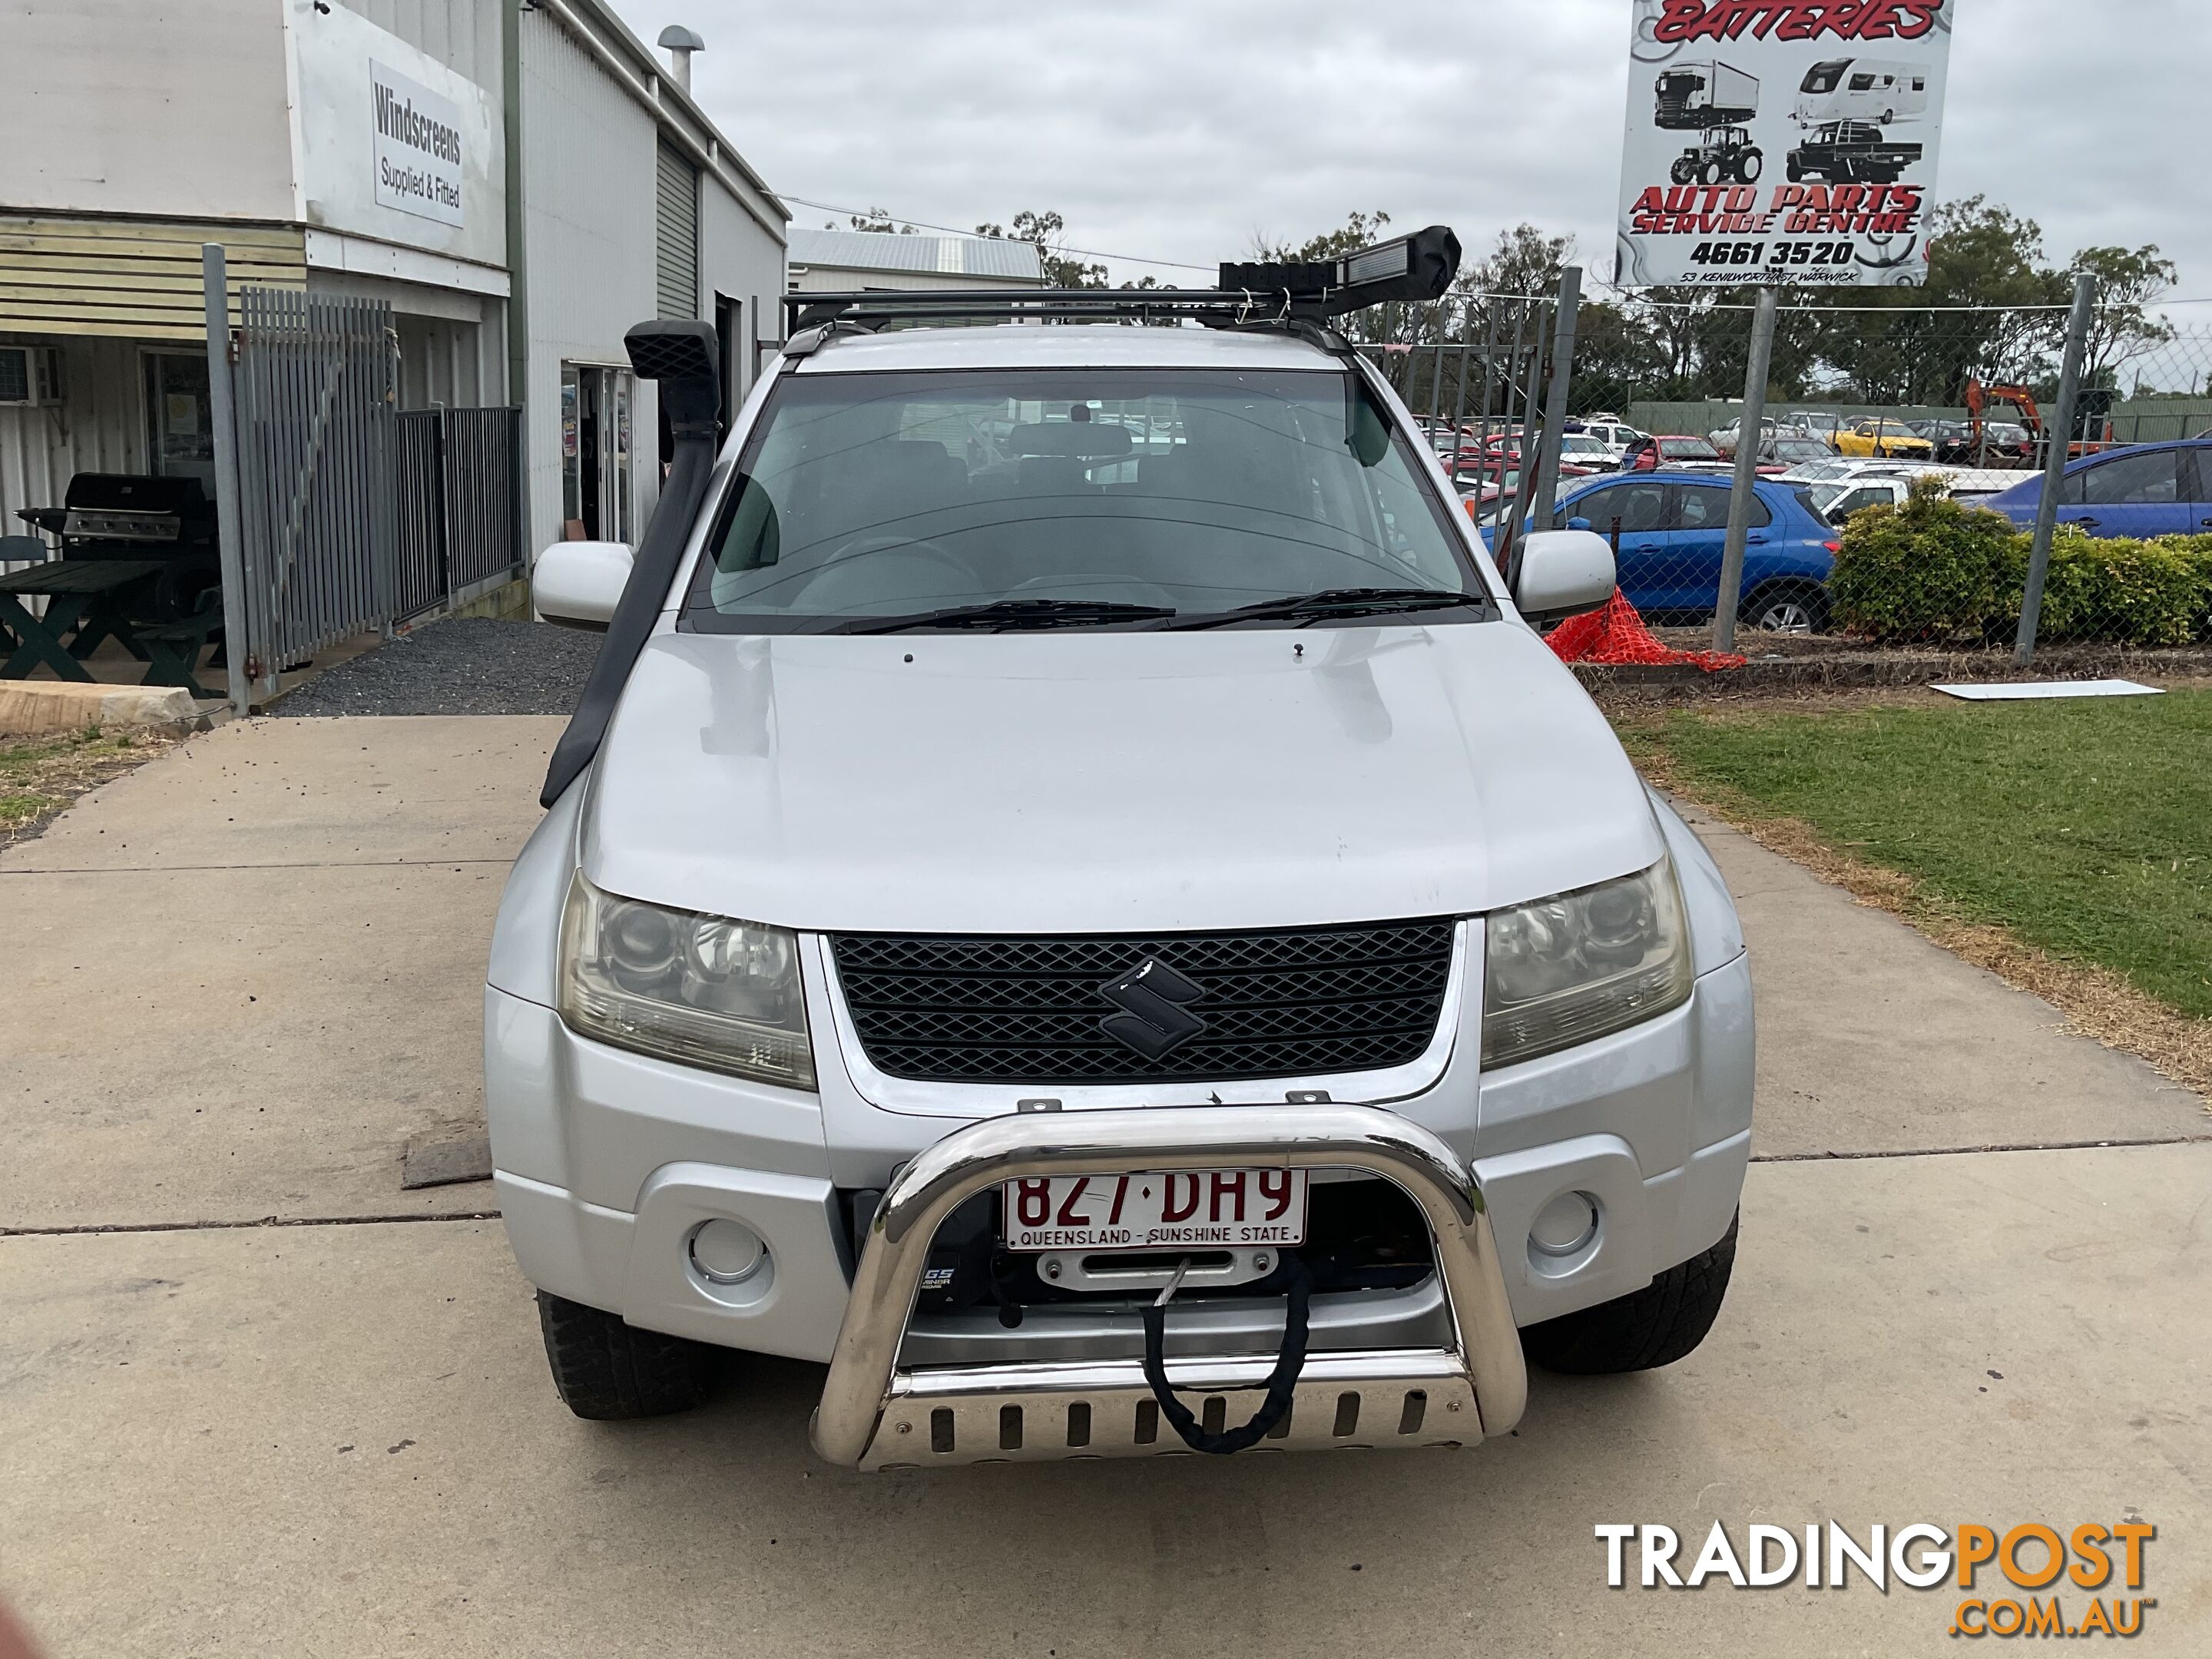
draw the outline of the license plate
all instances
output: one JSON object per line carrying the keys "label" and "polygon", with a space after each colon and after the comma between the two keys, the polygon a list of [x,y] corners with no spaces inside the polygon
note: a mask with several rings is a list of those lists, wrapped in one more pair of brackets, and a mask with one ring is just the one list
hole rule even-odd
{"label": "license plate", "polygon": [[1263,1244],[1293,1245],[1304,1243],[1309,1173],[1304,1170],[1233,1169],[1215,1170],[1029,1178],[1003,1184],[1006,1248],[1017,1251],[1210,1249]]}

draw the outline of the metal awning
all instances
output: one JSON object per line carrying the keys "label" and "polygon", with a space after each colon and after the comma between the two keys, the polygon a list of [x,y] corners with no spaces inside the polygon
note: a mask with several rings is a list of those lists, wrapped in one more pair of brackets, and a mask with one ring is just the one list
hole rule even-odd
{"label": "metal awning", "polygon": [[305,289],[304,233],[297,227],[159,221],[113,217],[0,215],[0,332],[204,341],[205,335],[202,248],[210,240],[226,248],[232,320],[236,321],[240,286]]}

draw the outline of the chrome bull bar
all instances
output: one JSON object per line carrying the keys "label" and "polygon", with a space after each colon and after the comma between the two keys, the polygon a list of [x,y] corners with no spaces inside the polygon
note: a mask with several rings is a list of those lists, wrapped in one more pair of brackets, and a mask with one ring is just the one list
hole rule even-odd
{"label": "chrome bull bar", "polygon": [[[870,1223],[811,1433],[817,1452],[835,1464],[869,1469],[939,1463],[1172,1454],[1185,1450],[1172,1431],[1162,1431],[1152,1392],[1136,1359],[902,1369],[898,1358],[933,1239],[944,1219],[973,1194],[1009,1180],[1048,1176],[1241,1167],[1352,1170],[1392,1180],[1421,1208],[1430,1230],[1453,1338],[1449,1346],[1310,1353],[1289,1417],[1264,1447],[1455,1444],[1508,1432],[1526,1405],[1526,1370],[1489,1218],[1478,1181],[1441,1138],[1389,1110],[1362,1105],[1289,1104],[1036,1113],[994,1117],[958,1129],[921,1153],[895,1176]],[[1178,1358],[1167,1369],[1179,1391],[1248,1391],[1264,1385],[1267,1357]]]}

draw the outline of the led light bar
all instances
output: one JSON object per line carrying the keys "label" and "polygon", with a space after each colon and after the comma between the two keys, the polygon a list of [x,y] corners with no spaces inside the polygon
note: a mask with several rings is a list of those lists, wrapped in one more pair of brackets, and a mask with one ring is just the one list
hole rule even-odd
{"label": "led light bar", "polygon": [[1296,312],[1317,307],[1322,315],[1333,317],[1389,301],[1430,301],[1443,295],[1456,274],[1462,249],[1449,227],[1432,226],[1330,261],[1293,263],[1264,262],[1223,263],[1219,274],[1220,289],[1283,297]]}

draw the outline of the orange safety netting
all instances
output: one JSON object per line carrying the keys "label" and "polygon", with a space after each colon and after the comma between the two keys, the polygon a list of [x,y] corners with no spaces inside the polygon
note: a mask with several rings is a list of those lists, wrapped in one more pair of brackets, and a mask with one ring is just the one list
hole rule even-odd
{"label": "orange safety netting", "polygon": [[1620,665],[1692,665],[1707,672],[1746,666],[1745,656],[1708,651],[1684,651],[1668,647],[1655,637],[1619,587],[1601,609],[1569,618],[1547,636],[1547,641],[1563,661]]}

